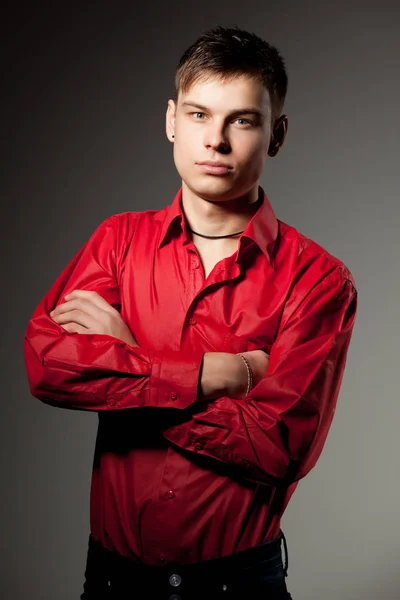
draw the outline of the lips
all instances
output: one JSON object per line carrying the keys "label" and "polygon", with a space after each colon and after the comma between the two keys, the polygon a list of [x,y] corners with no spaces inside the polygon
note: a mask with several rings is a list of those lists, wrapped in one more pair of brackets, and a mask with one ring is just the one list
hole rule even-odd
{"label": "lips", "polygon": [[231,166],[221,162],[215,161],[216,162],[210,161],[206,161],[201,163],[197,163],[200,168],[206,173],[216,175],[223,175],[228,173],[232,170]]}
{"label": "lips", "polygon": [[196,163],[202,166],[221,167],[230,169],[232,168],[229,164],[217,161],[204,161],[202,162]]}

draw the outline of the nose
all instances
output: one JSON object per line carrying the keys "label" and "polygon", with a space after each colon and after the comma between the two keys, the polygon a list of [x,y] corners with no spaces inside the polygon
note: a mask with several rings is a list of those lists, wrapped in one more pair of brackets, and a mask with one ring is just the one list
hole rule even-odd
{"label": "nose", "polygon": [[215,150],[221,152],[226,152],[230,150],[230,144],[224,126],[214,123],[216,124],[210,124],[206,129],[205,134],[204,145],[209,149]]}

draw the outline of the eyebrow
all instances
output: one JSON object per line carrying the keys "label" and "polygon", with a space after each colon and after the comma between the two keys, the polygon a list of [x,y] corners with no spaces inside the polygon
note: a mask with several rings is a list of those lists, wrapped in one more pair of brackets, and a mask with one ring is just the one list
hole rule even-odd
{"label": "eyebrow", "polygon": [[[227,116],[231,117],[244,114],[253,114],[262,118],[264,115],[263,111],[255,107],[244,107],[244,108],[232,110]],[[182,102],[182,106],[189,106],[197,108],[203,111],[210,112],[209,108],[203,105],[193,102],[187,101]]]}

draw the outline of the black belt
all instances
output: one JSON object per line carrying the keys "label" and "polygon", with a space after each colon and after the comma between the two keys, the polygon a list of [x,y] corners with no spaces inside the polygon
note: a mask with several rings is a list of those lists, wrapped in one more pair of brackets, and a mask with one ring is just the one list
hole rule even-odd
{"label": "black belt", "polygon": [[[85,576],[84,593],[80,600],[124,599],[128,597],[132,600],[143,597],[141,593],[145,592],[145,597],[157,600],[188,600],[222,598],[229,600],[236,598],[257,598],[256,592],[261,592],[259,577],[261,573],[265,581],[262,598],[266,600],[291,597],[282,594],[281,590],[286,587],[284,583],[268,583],[268,571],[275,571],[281,569],[283,578],[287,573],[287,550],[285,536],[281,531],[277,538],[261,545],[220,558],[185,564],[171,564],[163,566],[148,565],[117,554],[106,549],[90,535]],[[282,565],[281,544],[283,540],[285,551],[285,566]]]}

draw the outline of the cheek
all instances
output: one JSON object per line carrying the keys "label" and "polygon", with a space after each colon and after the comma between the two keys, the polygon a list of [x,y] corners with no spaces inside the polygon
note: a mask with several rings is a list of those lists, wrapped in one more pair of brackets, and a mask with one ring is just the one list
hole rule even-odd
{"label": "cheek", "polygon": [[185,146],[185,144],[175,142],[174,147],[173,155],[175,166],[178,172],[181,176],[187,171],[189,167],[193,162],[191,158],[190,148]]}
{"label": "cheek", "polygon": [[178,162],[179,164],[183,164],[188,161],[188,150],[182,142],[175,142],[174,147],[174,156],[175,162]]}
{"label": "cheek", "polygon": [[186,124],[179,123],[179,127],[176,127],[175,132],[174,154],[180,163],[187,163],[197,155],[202,142],[200,134],[199,127],[191,127]]}
{"label": "cheek", "polygon": [[245,168],[253,171],[259,171],[262,169],[265,159],[267,151],[267,148],[262,141],[257,144],[253,144],[241,145],[240,149],[241,159],[240,161]]}

